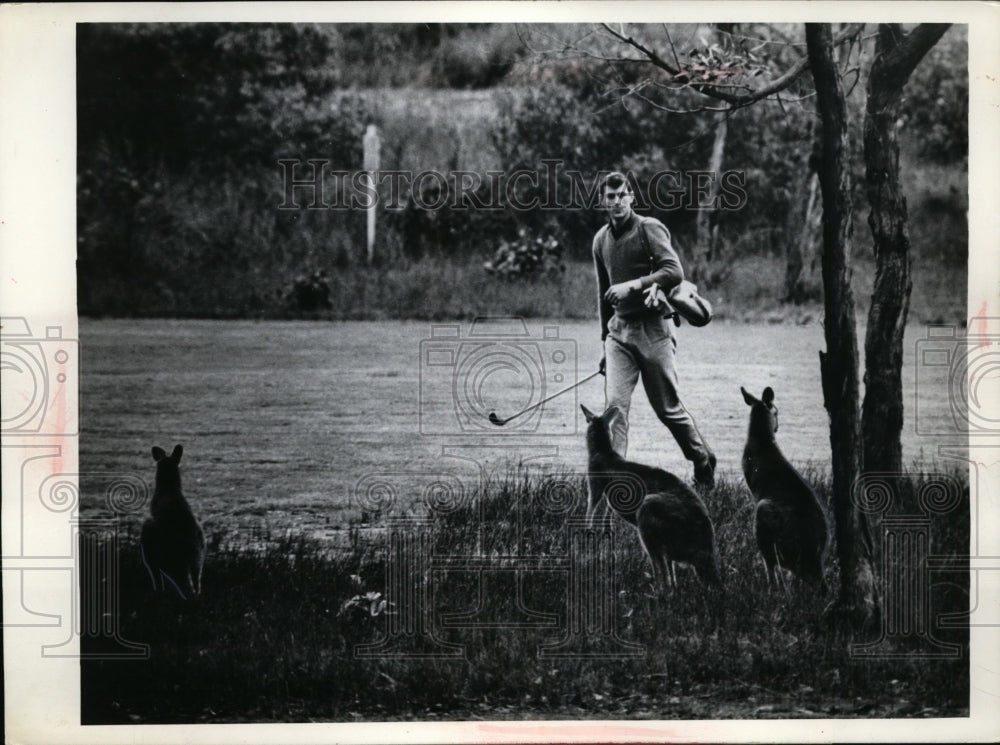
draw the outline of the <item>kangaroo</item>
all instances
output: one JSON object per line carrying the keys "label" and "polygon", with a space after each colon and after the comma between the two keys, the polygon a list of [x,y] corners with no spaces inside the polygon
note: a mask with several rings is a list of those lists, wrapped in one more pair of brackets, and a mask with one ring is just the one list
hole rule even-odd
{"label": "kangaroo", "polygon": [[184,601],[200,593],[202,572],[205,553],[205,539],[202,529],[182,493],[179,466],[183,448],[178,443],[169,457],[160,447],[152,447],[152,455],[156,465],[155,488],[151,503],[151,515],[142,526],[140,546],[142,558],[156,591],[166,590],[169,583]]}
{"label": "kangaroo", "polygon": [[744,400],[751,407],[748,435],[742,458],[742,466],[746,482],[757,503],[755,511],[755,536],[766,565],[769,587],[777,584],[775,566],[782,566],[803,579],[818,586],[821,595],[825,595],[827,589],[823,573],[823,564],[828,542],[828,526],[826,517],[814,490],[787,460],[779,449],[775,436],[778,426],[778,412],[774,404],[774,392],[769,386],[764,389],[761,399],[757,399],[741,387]]}
{"label": "kangaroo", "polygon": [[[599,417],[581,405],[588,426],[587,439],[589,462],[588,484],[589,490],[587,517],[591,524],[597,509],[605,498],[614,511],[637,529],[641,544],[651,563],[655,579],[662,584],[676,585],[674,562],[683,562],[692,565],[701,581],[710,584],[721,583],[713,525],[703,502],[696,492],[675,475],[657,468],[625,460],[612,449],[610,427],[612,420],[621,413],[614,405]],[[627,487],[632,476],[641,491],[626,503],[605,493],[619,481]]]}

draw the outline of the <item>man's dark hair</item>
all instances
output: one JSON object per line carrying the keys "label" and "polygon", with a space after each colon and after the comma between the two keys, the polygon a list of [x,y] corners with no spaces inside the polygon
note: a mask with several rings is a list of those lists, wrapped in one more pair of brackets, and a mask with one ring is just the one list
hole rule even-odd
{"label": "man's dark hair", "polygon": [[615,171],[608,174],[601,179],[599,190],[599,194],[603,194],[606,189],[617,189],[624,185],[628,187],[628,192],[632,191],[631,185],[626,175],[617,171]]}

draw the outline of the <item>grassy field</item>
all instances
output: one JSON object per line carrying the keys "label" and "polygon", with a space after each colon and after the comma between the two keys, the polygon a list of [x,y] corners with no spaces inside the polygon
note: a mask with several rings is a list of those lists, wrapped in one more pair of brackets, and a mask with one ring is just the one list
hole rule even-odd
{"label": "grassy field", "polygon": [[[958,660],[921,659],[927,647],[911,635],[886,647],[903,659],[865,659],[849,654],[847,637],[823,619],[824,599],[795,582],[786,593],[768,591],[750,529],[753,513],[742,482],[720,482],[710,499],[725,583],[719,590],[706,590],[689,571],[679,572],[679,587],[666,596],[654,590],[634,530],[615,518],[610,546],[595,568],[593,554],[575,554],[573,517],[580,514],[583,478],[571,473],[543,476],[515,469],[497,472],[465,504],[441,505],[426,525],[413,521],[395,527],[397,537],[426,535],[426,550],[409,555],[412,565],[394,564],[387,518],[371,513],[354,523],[349,546],[337,550],[309,540],[277,539],[262,551],[233,547],[210,554],[201,599],[189,604],[152,594],[131,535],[122,536],[120,637],[150,646],[148,660],[86,660],[82,665],[82,723],[282,722],[465,719],[610,719],[912,717],[968,715],[967,631],[935,629],[934,637],[965,649]],[[931,552],[944,555],[963,553],[968,534],[968,504],[934,524]],[[933,613],[967,608],[967,574],[958,571],[938,574],[929,594]],[[600,595],[573,606],[574,589],[589,571],[605,579],[593,586]],[[83,651],[112,650],[106,639],[83,637]],[[402,566],[406,591],[398,592],[388,578]],[[582,613],[591,613],[583,634],[572,632]],[[829,483],[814,475],[823,499],[829,496]],[[364,645],[384,645],[366,657]],[[833,561],[827,579],[836,582]],[[97,594],[85,586],[83,598]]]}
{"label": "grassy field", "polygon": [[[81,517],[108,517],[107,480],[124,475],[152,482],[151,446],[184,443],[183,486],[210,539],[203,598],[189,605],[152,596],[134,541],[148,505],[140,497],[121,518],[119,631],[124,639],[151,645],[148,660],[88,661],[82,668],[84,722],[345,721],[420,718],[654,718],[962,715],[968,703],[968,660],[858,660],[847,653],[846,640],[821,620],[825,601],[795,587],[789,596],[767,594],[751,530],[751,504],[738,467],[748,416],[738,388],[774,385],[782,415],[778,439],[787,454],[829,498],[828,436],[815,367],[823,332],[819,325],[715,323],[704,329],[681,328],[679,362],[685,399],[720,458],[720,484],[708,500],[727,580],[723,592],[707,593],[687,574],[669,599],[651,596],[644,558],[633,533],[619,521],[614,534],[611,601],[619,638],[642,648],[636,657],[546,658],[538,650],[563,640],[570,617],[569,519],[582,509],[583,432],[577,401],[598,409],[604,400],[597,380],[554,402],[534,431],[459,427],[451,388],[437,379],[426,396],[422,351],[433,330],[428,323],[316,322],[88,321],[81,322]],[[438,562],[419,567],[413,582],[432,591],[433,602],[420,617],[441,641],[463,647],[457,657],[409,660],[357,656],[357,645],[377,643],[404,610],[386,573],[390,556],[386,518],[425,516],[428,498],[439,506],[428,535]],[[687,475],[689,468],[637,393],[630,442],[630,457]],[[915,371],[909,352],[904,373],[907,401],[920,401],[925,424],[948,425],[947,370]],[[968,502],[932,526],[933,553],[945,555],[967,551]],[[599,337],[591,321],[557,323],[560,340],[574,343],[579,377],[599,358]],[[505,413],[526,404],[525,378],[513,374],[484,389],[483,406]],[[934,612],[968,607],[966,574],[937,574],[931,593]],[[928,456],[943,439],[921,436],[908,426],[903,454],[916,473],[955,469]],[[912,327],[906,341],[916,349],[925,329]],[[912,511],[904,488],[892,509]],[[543,338],[541,321],[527,324],[532,339]],[[964,645],[961,629],[938,635]],[[523,576],[520,601],[513,584],[519,567]],[[492,623],[469,626],[461,613]],[[88,639],[94,651],[107,641]]]}
{"label": "grassy field", "polygon": [[[579,402],[594,410],[604,408],[603,386],[600,377],[547,404],[535,430],[492,427],[484,417],[492,409],[504,416],[540,399],[543,393],[566,386],[554,378],[559,372],[578,380],[595,369],[602,350],[595,322],[528,322],[524,328],[533,344],[553,325],[569,351],[570,369],[545,367],[547,380],[532,380],[530,367],[492,374],[481,390],[481,419],[459,423],[452,378],[473,379],[473,369],[444,368],[442,377],[421,362],[435,331],[432,324],[415,322],[85,321],[81,323],[80,468],[84,475],[81,507],[88,515],[108,514],[103,491],[109,477],[123,474],[149,484],[154,473],[150,447],[186,446],[182,470],[186,491],[209,532],[242,542],[249,533],[293,534],[341,542],[349,520],[357,517],[359,488],[375,477],[391,483],[405,504],[414,483],[444,473],[464,483],[477,483],[483,471],[523,459],[557,468],[580,468],[587,462]],[[820,325],[714,323],[702,329],[679,328],[678,367],[684,400],[719,459],[719,470],[738,480],[749,411],[739,391],[741,385],[759,394],[766,384],[774,388],[782,415],[778,441],[794,464],[823,471],[829,469],[829,431],[818,380],[817,351],[825,346]],[[916,433],[916,403],[925,432],[948,431],[948,368],[915,367],[925,330],[915,326],[908,329],[903,392],[911,419],[903,433],[905,463],[931,468],[939,444],[959,445],[961,441]],[[629,456],[683,474],[691,469],[637,390],[631,418]],[[460,340],[444,339],[445,349],[469,343],[472,328],[460,325]],[[487,339],[497,343],[496,327],[487,327]]]}
{"label": "grassy field", "polygon": [[[289,531],[326,540],[342,536],[349,519],[357,516],[358,487],[371,477],[384,478],[399,488],[425,474],[447,474],[467,484],[480,479],[480,470],[523,459],[560,468],[580,468],[586,461],[580,402],[595,410],[604,408],[602,379],[592,380],[545,406],[545,417],[525,428],[496,428],[486,422],[487,412],[512,413],[596,369],[602,351],[595,322],[526,322],[529,353],[546,350],[545,327],[554,327],[570,355],[559,369],[538,361],[544,379],[532,378],[530,367],[491,374],[481,390],[480,418],[459,423],[453,382],[472,381],[474,369],[432,368],[421,364],[435,332],[433,324],[416,322],[83,321],[81,325],[81,416],[80,467],[85,476],[81,507],[90,514],[105,514],[104,477],[120,473],[150,483],[154,467],[149,448],[184,443],[183,479],[188,493],[207,529],[221,534]],[[823,471],[829,468],[828,422],[818,382],[818,350],[824,348],[821,325],[713,323],[704,329],[679,328],[678,369],[684,401],[719,458],[719,470],[738,480],[749,412],[738,389],[743,385],[757,394],[771,384],[782,414],[778,440],[793,463]],[[908,329],[903,389],[911,419],[903,433],[905,463],[929,468],[942,438],[916,432],[916,403],[926,432],[948,431],[948,368],[916,367],[917,353],[926,330],[916,326]],[[631,421],[629,454],[636,459],[687,475],[691,469],[637,390]],[[442,344],[467,360],[472,328],[465,323]],[[486,327],[486,339],[496,343],[499,326]]]}

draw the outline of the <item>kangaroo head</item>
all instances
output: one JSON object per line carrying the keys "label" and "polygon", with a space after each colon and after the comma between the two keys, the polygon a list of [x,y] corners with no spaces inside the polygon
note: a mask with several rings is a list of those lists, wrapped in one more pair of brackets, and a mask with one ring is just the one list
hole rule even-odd
{"label": "kangaroo head", "polygon": [[163,449],[156,446],[152,447],[152,456],[156,464],[156,480],[158,484],[179,486],[180,482],[179,468],[179,464],[183,451],[182,445],[177,444],[169,457]]}
{"label": "kangaroo head", "polygon": [[774,404],[774,393],[772,387],[765,387],[761,399],[757,399],[744,388],[740,388],[747,405],[751,407],[750,422],[750,430],[751,434],[773,435],[778,429],[778,411]]}
{"label": "kangaroo head", "polygon": [[611,406],[601,415],[595,414],[581,404],[581,409],[588,424],[587,437],[588,445],[598,450],[610,449],[611,438],[610,429],[612,423],[616,417],[621,416],[621,412],[617,406]]}

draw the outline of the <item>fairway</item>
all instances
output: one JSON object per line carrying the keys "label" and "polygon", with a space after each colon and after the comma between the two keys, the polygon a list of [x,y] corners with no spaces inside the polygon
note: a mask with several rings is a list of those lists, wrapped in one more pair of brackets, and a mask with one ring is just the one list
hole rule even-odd
{"label": "fairway", "polygon": [[[601,351],[597,323],[526,321],[522,365],[485,362],[462,367],[477,349],[495,350],[510,341],[491,331],[469,348],[470,323],[455,328],[423,322],[299,322],[112,320],[82,320],[81,324],[80,449],[84,515],[107,513],[100,487],[108,475],[135,475],[152,485],[151,446],[185,445],[182,476],[186,493],[210,535],[257,532],[333,538],[361,513],[356,495],[375,479],[394,488],[397,510],[412,506],[428,482],[448,473],[467,487],[502,462],[520,459],[582,471],[586,460],[579,402],[600,411],[604,404],[602,377],[546,404],[540,417],[526,416],[500,429],[489,424],[484,412],[494,409],[503,418],[593,372]],[[821,325],[753,325],[717,322],[703,329],[678,329],[678,368],[682,397],[719,459],[719,472],[739,479],[748,412],[738,388],[742,385],[757,394],[772,385],[780,412],[779,445],[797,467],[829,471],[828,425],[818,378],[818,351],[824,348]],[[690,477],[690,466],[649,407],[639,385],[633,398],[629,457]],[[937,440],[918,437],[912,420],[903,428],[904,463],[933,463]],[[932,370],[938,384],[921,388],[921,414],[947,415],[946,370]],[[911,411],[915,388],[914,351],[925,328],[908,328],[904,367],[904,400]],[[431,348],[455,350],[451,366],[427,366]],[[565,353],[558,366],[546,362],[554,345]]]}

